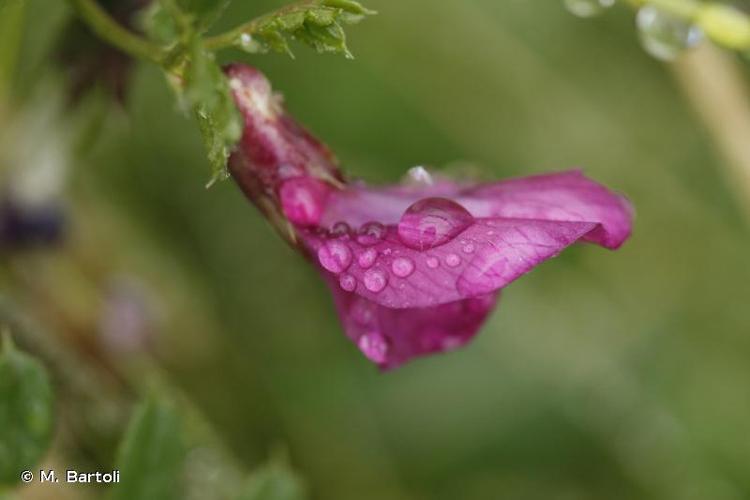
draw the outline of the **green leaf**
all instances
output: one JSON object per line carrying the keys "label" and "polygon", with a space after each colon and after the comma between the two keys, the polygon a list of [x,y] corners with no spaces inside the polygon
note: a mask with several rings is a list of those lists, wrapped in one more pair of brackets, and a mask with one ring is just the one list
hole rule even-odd
{"label": "green leaf", "polygon": [[0,355],[0,485],[9,485],[17,483],[21,471],[32,469],[48,447],[53,428],[53,393],[47,374],[43,366],[33,358],[19,351],[13,345],[8,333],[3,336],[3,346]]}
{"label": "green leaf", "polygon": [[304,500],[308,498],[303,481],[290,469],[285,460],[276,459],[267,465],[259,469],[250,476],[238,500]]}
{"label": "green leaf", "polygon": [[230,92],[228,80],[216,62],[212,53],[205,49],[200,39],[195,38],[190,46],[190,60],[185,79],[185,96],[197,118],[212,169],[212,178],[208,185],[227,176],[226,163],[231,150],[240,139],[242,131],[241,117]]}
{"label": "green leaf", "polygon": [[343,24],[352,24],[375,12],[367,9],[357,2],[346,0],[316,0],[288,6],[261,17],[246,26],[246,30],[240,30],[234,41],[236,46],[250,53],[273,51],[291,53],[288,40],[297,40],[308,45],[320,53],[329,53],[342,54],[349,58],[353,57],[347,47]]}
{"label": "green leaf", "polygon": [[121,482],[116,485],[111,493],[111,500],[167,500],[181,498],[179,485],[185,454],[181,429],[181,420],[173,405],[151,398],[139,407],[131,421],[120,446],[116,467],[120,471]]}

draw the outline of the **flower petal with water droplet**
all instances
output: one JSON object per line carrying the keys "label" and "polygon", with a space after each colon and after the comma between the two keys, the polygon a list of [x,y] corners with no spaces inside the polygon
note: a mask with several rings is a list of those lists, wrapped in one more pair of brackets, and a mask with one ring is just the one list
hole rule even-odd
{"label": "flower petal with water droplet", "polygon": [[[630,236],[633,212],[626,199],[575,171],[512,179],[493,183],[453,182],[437,175],[429,182],[423,170],[412,170],[416,182],[385,187],[369,187],[362,183],[345,183],[329,150],[305,130],[286,111],[261,72],[240,64],[227,68],[233,96],[246,122],[242,140],[230,158],[230,171],[246,195],[282,230],[293,233],[288,240],[315,262],[331,288],[346,334],[368,358],[387,370],[423,354],[448,351],[464,344],[474,335],[493,306],[500,289],[577,241],[592,242],[615,250]],[[611,0],[598,0],[600,6]]]}

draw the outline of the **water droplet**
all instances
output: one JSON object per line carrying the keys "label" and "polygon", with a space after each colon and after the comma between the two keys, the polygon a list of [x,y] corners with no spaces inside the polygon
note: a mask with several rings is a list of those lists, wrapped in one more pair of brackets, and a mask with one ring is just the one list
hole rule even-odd
{"label": "water droplet", "polygon": [[355,277],[349,274],[342,274],[340,278],[339,283],[342,289],[346,291],[351,292],[355,290],[357,283]]}
{"label": "water droplet", "polygon": [[439,259],[436,257],[431,257],[433,256],[426,258],[426,264],[429,268],[434,269],[435,269],[440,266],[439,265]]}
{"label": "water droplet", "polygon": [[330,232],[331,236],[337,237],[341,236],[348,235],[351,229],[349,225],[345,222],[339,221],[332,226]]}
{"label": "water droplet", "polygon": [[461,205],[453,201],[443,198],[425,198],[411,205],[403,214],[398,224],[398,235],[404,244],[414,249],[423,250],[439,246],[451,240],[470,226],[474,219],[470,213]]}
{"label": "water droplet", "polygon": [[402,184],[415,187],[425,186],[429,186],[433,185],[434,181],[429,171],[424,166],[415,166],[408,170],[402,182]]}
{"label": "water droplet", "polygon": [[368,246],[376,244],[383,239],[386,233],[386,228],[381,224],[377,222],[369,222],[360,227],[357,240],[360,244]]}
{"label": "water droplet", "polygon": [[698,44],[703,37],[702,31],[696,26],[687,21],[654,6],[647,5],[638,10],[636,18],[636,23],[639,33],[641,42],[646,52],[658,59],[665,61],[670,61],[674,59],[683,51]]}
{"label": "water droplet", "polygon": [[470,254],[474,252],[475,251],[475,247],[472,243],[468,243],[462,247],[462,251],[467,254]]}
{"label": "water droplet", "polygon": [[601,13],[605,9],[610,7],[615,4],[615,0],[564,0],[564,4],[567,10],[576,16],[586,18],[595,16]]}
{"label": "water droplet", "polygon": [[384,336],[377,332],[370,332],[362,335],[358,341],[358,347],[367,358],[376,363],[382,363],[386,361],[389,348],[387,339]]}
{"label": "water droplet", "polygon": [[459,256],[453,253],[451,253],[446,256],[445,260],[446,264],[450,267],[457,267],[461,262],[461,260]]}
{"label": "water droplet", "polygon": [[351,263],[352,259],[352,254],[346,244],[340,241],[328,241],[319,248],[317,253],[320,264],[329,271],[335,273],[339,273],[347,269]]}
{"label": "water droplet", "polygon": [[399,277],[403,278],[407,277],[413,273],[415,267],[414,263],[410,258],[406,257],[399,257],[393,260],[391,267],[393,274]]}
{"label": "water droplet", "polygon": [[377,250],[369,248],[361,252],[358,256],[357,260],[360,267],[364,269],[368,269],[373,265],[376,260],[377,256]]}
{"label": "water droplet", "polygon": [[388,277],[386,273],[378,269],[372,269],[365,272],[363,279],[364,279],[364,284],[367,289],[372,292],[377,293],[383,290],[386,286],[388,281]]}
{"label": "water droplet", "polygon": [[240,46],[244,51],[252,53],[256,53],[261,51],[262,47],[261,43],[256,40],[248,33],[242,33],[239,38]]}

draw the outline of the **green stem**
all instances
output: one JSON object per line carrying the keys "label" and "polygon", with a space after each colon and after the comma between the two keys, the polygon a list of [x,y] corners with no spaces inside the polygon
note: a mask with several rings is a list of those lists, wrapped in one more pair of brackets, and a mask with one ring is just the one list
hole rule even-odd
{"label": "green stem", "polygon": [[100,37],[119,49],[134,57],[145,59],[160,64],[166,54],[165,49],[133,33],[122,26],[117,22],[94,0],[68,0],[73,7],[90,28]]}

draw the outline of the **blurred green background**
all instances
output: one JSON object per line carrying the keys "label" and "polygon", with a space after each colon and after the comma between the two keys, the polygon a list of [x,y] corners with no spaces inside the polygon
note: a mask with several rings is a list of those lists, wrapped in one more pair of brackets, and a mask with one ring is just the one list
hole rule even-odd
{"label": "blurred green background", "polygon": [[[472,344],[458,352],[421,359],[386,375],[378,372],[341,333],[328,291],[312,269],[279,238],[230,181],[205,190],[209,169],[196,125],[181,112],[157,67],[138,63],[124,107],[110,106],[95,96],[86,100],[82,111],[44,120],[29,137],[32,151],[58,139],[71,143],[64,197],[71,218],[63,247],[3,256],[3,307],[41,333],[18,341],[47,360],[64,351],[77,359],[69,369],[94,395],[82,410],[56,364],[52,373],[61,417],[50,461],[108,466],[113,444],[71,432],[90,408],[106,407],[110,388],[96,375],[104,364],[126,382],[126,400],[156,376],[177,388],[242,468],[253,468],[281,444],[316,500],[632,499],[750,499],[750,279],[748,223],[723,173],[725,166],[665,64],[651,59],[639,46],[630,10],[620,6],[591,21],[573,17],[557,2],[469,0],[458,2],[369,0],[379,15],[347,30],[355,60],[319,55],[297,45],[295,60],[279,55],[222,54],[226,61],[241,59],[261,68],[284,95],[289,109],[336,152],[348,173],[375,182],[394,182],[415,164],[476,173],[492,179],[582,166],[589,176],[627,195],[638,210],[633,237],[618,253],[578,245],[505,289],[500,305]],[[70,12],[57,2],[31,0],[12,105],[35,117],[50,109],[65,71],[52,72],[50,59]],[[124,284],[141,299],[148,347],[124,348],[102,339],[101,318],[109,297]],[[272,1],[234,2],[216,29],[229,27],[280,5]],[[5,115],[6,132],[22,121]],[[66,488],[71,499],[92,493]],[[55,489],[27,493],[43,499]]]}

